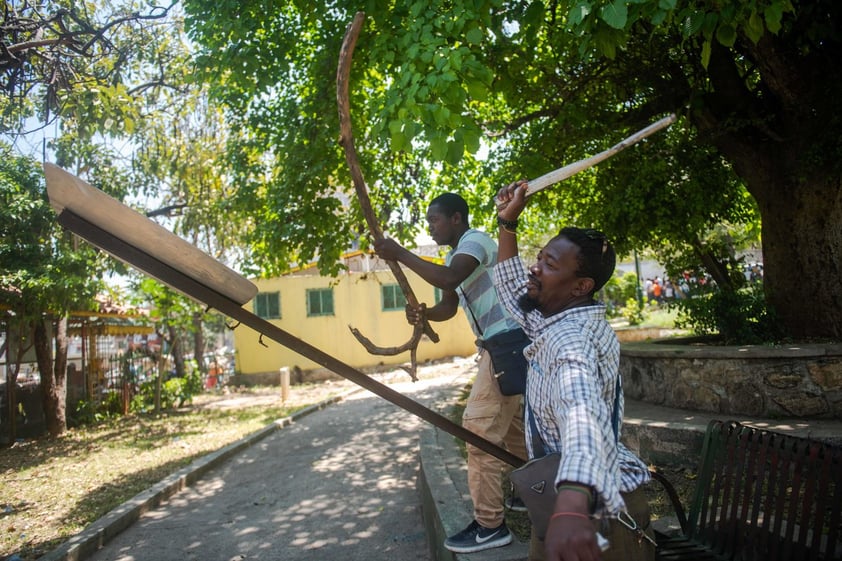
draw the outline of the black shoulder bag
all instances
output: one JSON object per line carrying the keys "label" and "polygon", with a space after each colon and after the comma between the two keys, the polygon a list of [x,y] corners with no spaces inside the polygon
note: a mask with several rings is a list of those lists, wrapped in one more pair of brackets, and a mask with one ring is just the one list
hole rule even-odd
{"label": "black shoulder bag", "polygon": [[[486,340],[480,339],[480,346],[489,352],[498,384],[502,394],[507,396],[523,394],[525,392],[528,363],[523,354],[523,350],[531,341],[520,327],[494,335]],[[483,333],[475,316],[465,293],[462,291],[466,303],[477,332]]]}

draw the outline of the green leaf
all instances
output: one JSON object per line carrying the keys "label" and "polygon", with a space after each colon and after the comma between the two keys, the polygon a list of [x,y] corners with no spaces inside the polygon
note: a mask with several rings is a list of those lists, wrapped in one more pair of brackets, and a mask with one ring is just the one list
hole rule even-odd
{"label": "green leaf", "polygon": [[470,80],[466,82],[466,86],[468,94],[473,101],[483,102],[488,100],[489,90],[485,83],[478,80]]}
{"label": "green leaf", "polygon": [[409,144],[408,138],[404,135],[402,131],[393,131],[390,136],[390,149],[394,152],[398,152],[408,148]]}
{"label": "green leaf", "polygon": [[650,18],[650,22],[654,25],[661,25],[665,20],[667,16],[668,12],[663,10],[659,10]]}
{"label": "green leaf", "polygon": [[764,17],[766,26],[773,35],[778,33],[782,27],[781,22],[784,11],[787,11],[786,6],[787,3],[779,1],[767,6],[764,11]]}
{"label": "green leaf", "polygon": [[450,52],[449,61],[451,69],[457,72],[461,71],[462,67],[462,53],[458,50],[454,50]]}
{"label": "green leaf", "polygon": [[591,13],[592,7],[591,3],[586,0],[578,0],[570,9],[568,15],[568,26],[572,28],[578,27],[587,17]]}
{"label": "green leaf", "polygon": [[443,161],[447,155],[448,145],[446,139],[439,135],[434,135],[430,140],[430,147],[431,153],[434,159],[439,161]]}
{"label": "green leaf", "polygon": [[476,128],[470,127],[463,130],[465,148],[469,153],[474,154],[479,151],[481,138],[480,131]]}
{"label": "green leaf", "polygon": [[607,58],[613,60],[616,55],[616,44],[612,36],[603,30],[599,30],[594,36],[594,43],[598,51]]}
{"label": "green leaf", "polygon": [[441,126],[444,125],[448,125],[451,114],[450,110],[446,107],[439,105],[433,112],[433,114],[436,124]]}
{"label": "green leaf", "polygon": [[756,44],[762,36],[764,32],[764,25],[763,20],[759,13],[753,10],[745,26],[745,30],[746,34],[751,41]]}
{"label": "green leaf", "polygon": [[716,33],[716,37],[718,42],[723,45],[727,47],[733,47],[736,40],[736,32],[733,26],[725,24],[719,26]]}
{"label": "green leaf", "polygon": [[682,29],[684,38],[688,38],[696,34],[701,28],[705,20],[705,12],[693,11],[684,18]]}
{"label": "green leaf", "polygon": [[625,0],[613,0],[615,1],[601,9],[601,17],[610,27],[617,29],[623,29],[628,21],[628,9]]}
{"label": "green leaf", "polygon": [[466,41],[470,44],[477,45],[481,44],[483,38],[483,34],[482,30],[478,27],[474,27],[468,31],[465,36]]}
{"label": "green leaf", "polygon": [[712,47],[712,43],[710,39],[703,41],[702,50],[701,61],[704,68],[707,69],[710,61],[711,51]]}

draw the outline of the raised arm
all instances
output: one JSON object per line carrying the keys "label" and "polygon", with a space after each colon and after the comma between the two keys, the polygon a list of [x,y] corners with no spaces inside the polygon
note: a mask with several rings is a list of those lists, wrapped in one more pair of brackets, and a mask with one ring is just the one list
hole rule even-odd
{"label": "raised arm", "polygon": [[518,250],[516,232],[519,217],[525,207],[528,184],[526,180],[520,180],[500,189],[496,199],[498,214],[497,220],[498,224],[498,263],[505,261],[510,258],[518,255]]}

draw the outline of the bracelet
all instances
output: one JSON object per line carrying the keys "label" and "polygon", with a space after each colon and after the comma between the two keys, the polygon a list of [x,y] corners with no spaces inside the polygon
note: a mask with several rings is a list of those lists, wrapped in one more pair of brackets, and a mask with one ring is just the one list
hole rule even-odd
{"label": "bracelet", "polygon": [[581,518],[588,520],[591,520],[591,517],[592,516],[576,512],[558,512],[551,515],[550,522],[556,518],[564,516],[571,516]]}
{"label": "bracelet", "polygon": [[593,492],[589,488],[580,485],[566,484],[562,484],[557,487],[557,491],[568,490],[578,492],[586,495],[589,500],[589,504],[593,504]]}
{"label": "bracelet", "polygon": [[500,228],[504,231],[511,234],[515,235],[516,233],[516,231],[501,225]]}
{"label": "bracelet", "polygon": [[509,232],[514,233],[518,225],[518,221],[516,220],[512,221],[501,218],[498,214],[497,219],[497,224],[505,230]]}

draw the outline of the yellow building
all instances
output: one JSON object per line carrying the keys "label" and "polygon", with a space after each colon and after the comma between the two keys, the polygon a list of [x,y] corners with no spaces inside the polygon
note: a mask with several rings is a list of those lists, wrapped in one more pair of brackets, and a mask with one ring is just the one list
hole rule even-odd
{"label": "yellow building", "polygon": [[[397,347],[410,340],[414,329],[406,321],[403,295],[393,275],[384,262],[375,256],[361,252],[345,255],[344,261],[349,269],[338,278],[321,277],[315,268],[306,268],[278,278],[252,280],[258,286],[258,295],[244,307],[293,335],[356,368],[410,363],[410,351],[392,356],[371,355],[356,339],[349,328],[354,327],[378,347]],[[322,367],[285,347],[266,338],[246,326],[239,326],[233,331],[238,372],[246,376],[268,376],[270,380],[284,367],[306,371]],[[475,338],[461,309],[452,320],[430,324],[441,339],[437,344],[424,335],[418,347],[417,363],[453,356],[470,356],[476,352]],[[431,306],[437,302],[437,290],[408,269],[403,269],[418,301]]]}

